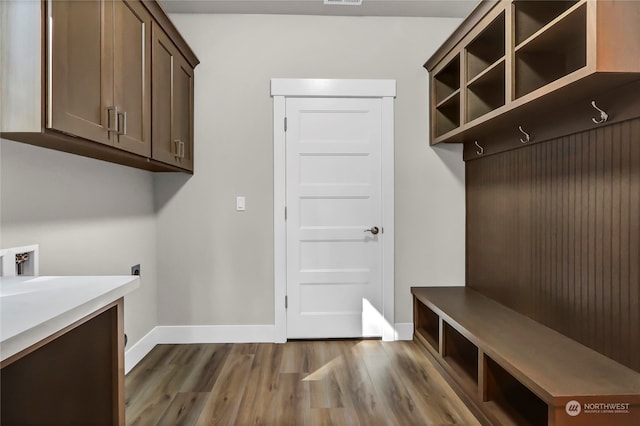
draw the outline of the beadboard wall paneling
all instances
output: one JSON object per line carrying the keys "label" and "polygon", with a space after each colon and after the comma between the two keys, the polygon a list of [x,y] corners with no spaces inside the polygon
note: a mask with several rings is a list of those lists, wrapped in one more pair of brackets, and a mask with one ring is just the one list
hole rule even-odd
{"label": "beadboard wall paneling", "polygon": [[640,241],[640,119],[634,119],[471,161],[466,162],[467,212],[467,284],[482,293],[640,372]]}

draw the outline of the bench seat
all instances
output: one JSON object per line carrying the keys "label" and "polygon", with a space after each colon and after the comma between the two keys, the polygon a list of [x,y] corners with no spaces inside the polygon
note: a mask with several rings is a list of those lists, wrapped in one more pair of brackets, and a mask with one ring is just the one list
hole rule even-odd
{"label": "bench seat", "polygon": [[467,287],[415,287],[411,290],[414,297],[414,338],[430,351],[449,376],[491,423],[538,424],[591,424],[640,425],[640,373],[633,370]]}

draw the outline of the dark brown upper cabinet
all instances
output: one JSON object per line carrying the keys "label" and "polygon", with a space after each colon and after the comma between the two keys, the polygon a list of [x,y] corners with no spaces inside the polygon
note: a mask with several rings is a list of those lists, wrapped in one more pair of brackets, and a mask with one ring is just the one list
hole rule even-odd
{"label": "dark brown upper cabinet", "polygon": [[[553,126],[555,122],[561,122],[568,106],[605,93],[614,88],[640,79],[640,2],[619,0],[572,0],[568,1],[500,0],[484,0],[424,65],[430,74],[430,89],[431,145],[443,142],[480,142],[495,139],[497,129],[517,144],[521,139],[529,141],[519,130],[520,125]],[[588,116],[583,125],[570,127],[574,132],[594,125]]]}
{"label": "dark brown upper cabinet", "polygon": [[153,60],[153,75],[152,102],[155,107],[153,111],[153,140],[152,159],[188,170],[193,172],[193,94],[194,90],[193,67],[188,63],[168,36],[159,26],[154,25],[152,29]]}
{"label": "dark brown upper cabinet", "polygon": [[51,3],[50,26],[51,89],[48,98],[51,119],[47,124],[48,128],[108,145],[137,154],[149,157],[151,152],[150,106],[150,30],[151,16],[141,3],[136,1],[103,0],[87,2],[56,1]]}
{"label": "dark brown upper cabinet", "polygon": [[[123,0],[98,0],[93,1],[1,2],[2,35],[6,42],[0,54],[3,64],[8,64],[1,90],[4,108],[0,112],[1,137],[153,171],[193,171],[193,70],[199,62],[156,1]],[[161,32],[173,49],[172,64],[181,64],[189,71],[188,90],[186,96],[184,79],[177,73],[171,73],[171,95],[167,100],[152,96],[153,78],[162,74],[153,70],[153,32]],[[153,145],[154,117],[165,120],[160,111],[171,112],[171,137],[184,142],[176,151],[178,161],[169,161],[156,157]],[[180,123],[178,118],[189,117],[187,125]]]}

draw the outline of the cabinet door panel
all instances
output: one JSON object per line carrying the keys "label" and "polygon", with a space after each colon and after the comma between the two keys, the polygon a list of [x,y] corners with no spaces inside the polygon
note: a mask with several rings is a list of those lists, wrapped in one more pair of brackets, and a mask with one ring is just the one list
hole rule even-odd
{"label": "cabinet door panel", "polygon": [[49,3],[51,8],[50,12],[49,33],[51,50],[49,54],[50,62],[47,127],[98,142],[110,144],[107,131],[108,123],[107,108],[113,104],[112,71],[111,61],[113,42],[112,36],[113,3],[109,1],[78,2],[74,1],[55,1]]}
{"label": "cabinet door panel", "polygon": [[182,155],[179,161],[180,166],[189,170],[193,170],[193,70],[182,57],[178,56],[174,61],[173,111],[174,115],[174,124],[175,134],[174,138],[180,141],[184,144],[182,150]]}
{"label": "cabinet door panel", "polygon": [[136,1],[123,1],[117,0],[115,4],[114,43],[114,83],[115,103],[120,113],[126,113],[126,118],[121,114],[119,125],[120,134],[117,139],[116,146],[121,149],[149,157],[151,152],[150,91],[150,29],[151,17],[142,4]]}
{"label": "cabinet door panel", "polygon": [[152,158],[156,160],[171,164],[177,164],[177,153],[172,137],[173,131],[172,127],[173,83],[173,65],[176,49],[168,38],[158,26],[153,24],[152,44],[153,48],[152,59],[152,76],[153,82],[152,93],[153,127]]}
{"label": "cabinet door panel", "polygon": [[193,69],[168,37],[158,26],[154,25],[152,40],[153,49],[152,64],[152,76],[153,80],[152,91],[153,127],[152,158],[170,164],[189,170],[193,170]]}

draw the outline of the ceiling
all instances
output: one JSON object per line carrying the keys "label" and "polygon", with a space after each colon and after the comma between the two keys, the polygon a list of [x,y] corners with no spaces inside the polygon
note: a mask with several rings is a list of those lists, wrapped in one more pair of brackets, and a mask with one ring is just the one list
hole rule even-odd
{"label": "ceiling", "polygon": [[158,0],[168,13],[214,13],[313,15],[354,16],[389,16],[412,17],[449,17],[462,18],[467,16],[480,0],[363,0],[362,6],[323,5],[323,0]]}

